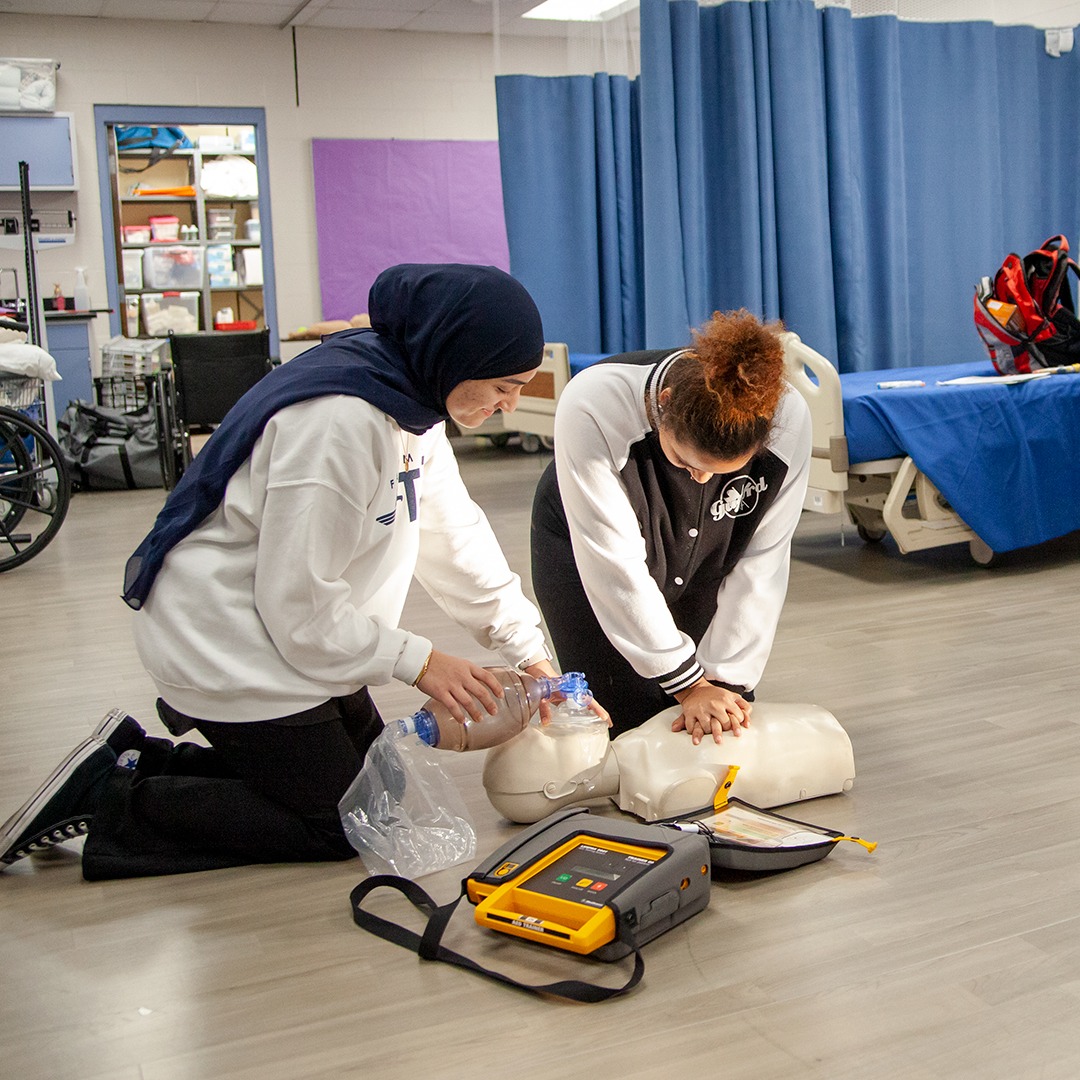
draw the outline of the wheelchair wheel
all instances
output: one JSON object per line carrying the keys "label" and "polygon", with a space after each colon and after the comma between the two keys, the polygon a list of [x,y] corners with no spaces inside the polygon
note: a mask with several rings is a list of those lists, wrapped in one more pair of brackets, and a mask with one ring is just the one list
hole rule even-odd
{"label": "wheelchair wheel", "polygon": [[0,572],[15,568],[37,555],[53,539],[63,522],[70,502],[70,475],[58,445],[43,427],[23,414],[5,407],[0,407]]}

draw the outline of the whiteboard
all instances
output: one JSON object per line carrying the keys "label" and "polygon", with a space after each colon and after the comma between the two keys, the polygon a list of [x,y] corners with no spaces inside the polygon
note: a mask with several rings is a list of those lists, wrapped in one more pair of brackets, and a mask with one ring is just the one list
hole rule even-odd
{"label": "whiteboard", "polygon": [[29,164],[29,182],[32,190],[76,191],[77,185],[74,127],[72,115],[64,113],[54,113],[46,115],[0,114],[0,191],[19,191],[19,163],[24,160]]}

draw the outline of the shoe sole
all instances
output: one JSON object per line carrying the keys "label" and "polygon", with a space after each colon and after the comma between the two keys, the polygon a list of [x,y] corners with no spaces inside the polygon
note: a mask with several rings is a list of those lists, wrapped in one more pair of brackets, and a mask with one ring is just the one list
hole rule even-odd
{"label": "shoe sole", "polygon": [[0,864],[7,865],[16,860],[9,856],[36,816],[42,812],[49,801],[70,778],[79,765],[101,749],[102,741],[92,735],[74,748],[30,798],[9,818],[0,831]]}

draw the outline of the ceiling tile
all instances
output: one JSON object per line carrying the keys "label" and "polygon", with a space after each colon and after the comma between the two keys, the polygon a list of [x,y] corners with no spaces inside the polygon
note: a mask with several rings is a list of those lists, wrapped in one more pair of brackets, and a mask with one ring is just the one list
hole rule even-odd
{"label": "ceiling tile", "polygon": [[162,20],[183,22],[204,20],[216,5],[217,0],[159,0],[154,4],[148,4],[143,0],[104,0],[100,5],[100,16],[105,18],[129,20]]}
{"label": "ceiling tile", "polygon": [[245,25],[280,26],[288,20],[299,5],[299,0],[216,0],[207,21],[218,23],[231,23]]}
{"label": "ceiling tile", "polygon": [[[224,22],[245,25],[276,26],[288,22],[303,0],[0,0],[0,12],[55,17],[81,16],[123,19]],[[432,32],[492,33],[492,0],[313,0],[296,19],[296,25],[335,28],[422,30]],[[1080,23],[1080,0],[843,0],[857,15],[861,5],[912,19],[991,19],[1001,23],[1024,23],[1037,26],[1073,26]],[[536,0],[499,0],[500,33],[510,36],[566,36],[568,24],[519,19],[522,13],[535,5]]]}

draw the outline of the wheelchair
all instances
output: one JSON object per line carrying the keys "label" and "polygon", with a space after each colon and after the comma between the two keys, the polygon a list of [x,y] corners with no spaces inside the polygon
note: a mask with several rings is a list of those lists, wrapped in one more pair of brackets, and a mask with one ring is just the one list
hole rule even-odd
{"label": "wheelchair", "polygon": [[163,479],[167,490],[173,488],[193,460],[192,434],[210,434],[222,421],[234,404],[272,369],[274,361],[270,354],[270,336],[268,328],[253,331],[205,331],[182,334],[170,332],[169,339],[171,361],[154,384],[151,398],[162,440],[160,448]]}
{"label": "wheelchair", "polygon": [[[40,414],[43,394],[41,380],[0,371],[0,573],[22,565],[41,552],[57,534],[67,514],[71,495],[70,472],[56,441],[35,417]],[[1,322],[9,328],[26,329],[23,324],[5,319]]]}

